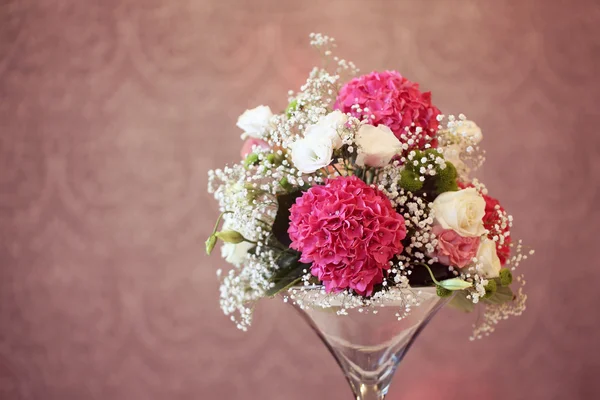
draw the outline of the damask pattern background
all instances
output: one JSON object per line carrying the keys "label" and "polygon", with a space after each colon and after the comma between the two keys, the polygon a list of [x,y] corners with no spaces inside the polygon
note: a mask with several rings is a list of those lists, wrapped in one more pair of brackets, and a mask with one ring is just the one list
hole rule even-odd
{"label": "damask pattern background", "polygon": [[355,62],[364,71],[395,68],[433,94],[434,103],[445,113],[464,113],[484,128],[487,163],[480,176],[515,218],[513,234],[538,251],[527,264],[529,303],[525,316],[502,323],[494,337],[472,343],[467,340],[474,317],[444,309],[423,335],[398,371],[389,399],[600,399],[599,285],[598,247],[600,159],[599,113],[600,5],[597,1],[535,0],[508,1],[302,0],[95,0],[0,0],[0,400],[141,399],[349,399],[352,395],[332,358],[296,314],[279,301],[265,301],[258,308],[253,329],[241,334],[219,311],[216,271],[223,261],[204,256],[203,243],[217,215],[217,206],[206,192],[207,170],[238,159],[240,142],[235,120],[244,109],[265,103],[278,110],[286,106],[286,91],[299,88],[317,57],[308,47],[308,33],[323,32],[338,38],[340,55]]}

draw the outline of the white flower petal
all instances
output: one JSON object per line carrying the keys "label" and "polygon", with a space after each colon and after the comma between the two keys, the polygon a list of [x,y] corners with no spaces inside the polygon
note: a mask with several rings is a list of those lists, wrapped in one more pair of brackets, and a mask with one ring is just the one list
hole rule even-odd
{"label": "white flower petal", "polygon": [[388,126],[382,125],[376,127],[372,125],[366,124],[360,127],[356,136],[356,142],[360,149],[356,161],[357,165],[361,166],[382,167],[388,164],[395,155],[399,154],[402,148],[401,143]]}
{"label": "white flower petal", "polygon": [[261,138],[270,126],[270,121],[273,115],[271,111],[270,107],[262,105],[250,110],[247,110],[239,117],[236,125],[244,131],[242,138],[250,137],[257,138]]}

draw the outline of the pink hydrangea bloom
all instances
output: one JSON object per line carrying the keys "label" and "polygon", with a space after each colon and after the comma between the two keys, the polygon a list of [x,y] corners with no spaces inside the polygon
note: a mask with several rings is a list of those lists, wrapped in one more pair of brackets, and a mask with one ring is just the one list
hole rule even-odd
{"label": "pink hydrangea bloom", "polygon": [[405,219],[394,210],[388,198],[378,190],[369,186],[355,176],[330,179],[325,186],[314,186],[302,195],[291,208],[289,233],[292,243],[290,247],[301,252],[301,262],[312,263],[311,273],[322,281],[328,292],[350,288],[362,295],[371,296],[375,284],[383,282],[383,270],[388,270],[390,258],[404,250],[401,241],[406,237]]}
{"label": "pink hydrangea bloom", "polygon": [[[432,147],[436,147],[437,143],[435,139],[438,125],[437,117],[440,113],[439,109],[432,105],[430,92],[422,93],[417,84],[410,81],[395,71],[386,71],[382,72],[375,72],[355,78],[342,87],[338,95],[334,108],[350,114],[360,119],[368,115],[370,123],[376,126],[380,124],[387,125],[404,144],[411,138],[416,142],[409,146],[409,150],[416,148],[423,149],[426,143],[430,143]],[[351,107],[356,104],[360,105],[360,112]],[[415,133],[418,126],[424,130],[419,134]],[[368,112],[364,112],[365,108],[368,108]],[[410,133],[405,132],[407,127]],[[402,138],[403,133],[406,137]]]}
{"label": "pink hydrangea bloom", "polygon": [[477,254],[480,242],[480,237],[464,237],[459,235],[458,233],[451,229],[444,229],[440,226],[433,226],[433,232],[438,240],[438,247],[435,255],[442,264],[456,266],[460,268],[463,268],[468,265]]}

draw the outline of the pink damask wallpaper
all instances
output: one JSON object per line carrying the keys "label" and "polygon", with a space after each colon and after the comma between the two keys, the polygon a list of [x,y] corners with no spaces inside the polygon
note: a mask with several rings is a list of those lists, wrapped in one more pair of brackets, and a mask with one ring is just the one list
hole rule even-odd
{"label": "pink damask wallpaper", "polygon": [[487,163],[481,176],[516,219],[515,233],[538,252],[526,265],[530,299],[526,315],[502,324],[494,337],[472,343],[467,340],[473,318],[445,309],[428,328],[398,371],[389,399],[600,399],[600,312],[598,247],[600,160],[598,125],[600,94],[600,5],[597,1],[526,0],[516,1],[270,0],[0,0],[0,400],[153,399],[348,399],[352,396],[337,367],[310,330],[279,300],[261,303],[251,332],[243,335],[220,313],[215,271],[222,263],[218,256],[204,257],[203,243],[217,215],[216,205],[206,193],[206,170],[237,159],[240,143],[234,120],[246,108],[265,103],[278,110],[285,106],[287,90],[299,87],[316,58],[307,45],[310,31],[322,32],[338,38],[340,55],[356,62],[365,71],[394,68],[432,92],[435,104],[445,113],[464,113],[484,128]]}

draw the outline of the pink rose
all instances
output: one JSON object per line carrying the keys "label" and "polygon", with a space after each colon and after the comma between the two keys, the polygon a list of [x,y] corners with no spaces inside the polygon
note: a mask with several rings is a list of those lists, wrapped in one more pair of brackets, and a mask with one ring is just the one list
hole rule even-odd
{"label": "pink rose", "polygon": [[245,140],[240,153],[243,160],[248,154],[252,153],[253,149],[254,145],[255,146],[262,148],[267,149],[270,147],[267,142],[264,141],[260,139],[252,138],[248,138],[250,139]]}
{"label": "pink rose", "polygon": [[443,264],[455,266],[462,268],[468,265],[476,255],[480,242],[480,237],[464,237],[459,235],[458,233],[451,229],[443,229],[440,225],[433,227],[433,232],[436,236],[438,240],[438,246],[436,254],[439,261]]}

